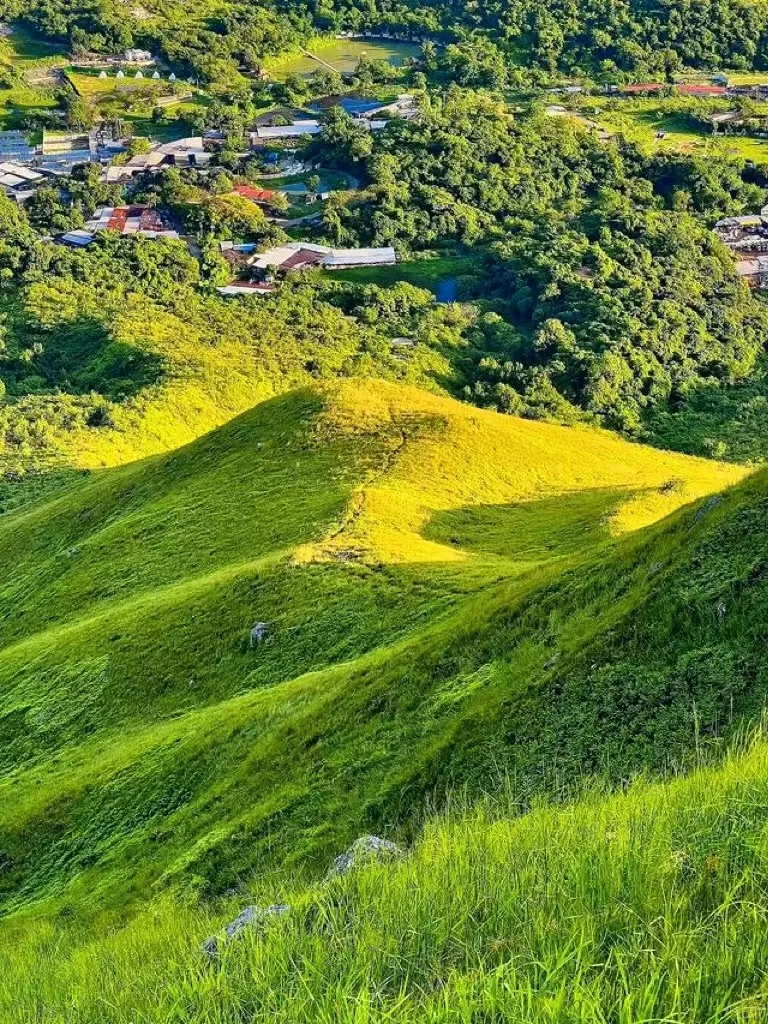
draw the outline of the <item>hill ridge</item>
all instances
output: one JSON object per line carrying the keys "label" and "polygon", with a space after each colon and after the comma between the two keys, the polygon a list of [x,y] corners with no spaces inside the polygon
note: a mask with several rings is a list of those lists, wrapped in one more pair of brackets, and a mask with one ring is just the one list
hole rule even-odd
{"label": "hill ridge", "polygon": [[[407,830],[408,802],[457,782],[474,788],[492,765],[506,765],[535,787],[545,782],[537,763],[601,759],[592,724],[604,698],[611,707],[614,683],[597,683],[572,712],[552,688],[581,686],[585,657],[610,674],[611,634],[633,635],[632,619],[654,613],[660,579],[648,582],[648,567],[665,545],[685,560],[725,513],[710,512],[691,534],[682,528],[696,512],[689,499],[729,487],[728,514],[743,502],[745,469],[645,449],[596,430],[557,427],[474,410],[448,399],[384,383],[355,381],[309,388],[271,400],[180,450],[83,479],[49,504],[0,519],[0,559],[9,567],[0,589],[5,599],[0,624],[0,845],[12,863],[0,876],[0,905],[18,910],[83,898],[88,906],[125,905],[160,883],[217,893],[245,870],[283,858],[298,866],[324,859],[358,828],[397,823]],[[659,719],[672,739],[651,741],[657,765],[688,750],[687,724],[676,698]],[[639,739],[620,737],[628,724],[618,717],[604,739],[632,761]],[[267,642],[251,649],[247,638],[256,620],[270,624]],[[645,529],[631,530],[677,507],[678,513]],[[638,709],[638,729],[648,729],[648,711]],[[758,690],[741,700],[746,714]]]}

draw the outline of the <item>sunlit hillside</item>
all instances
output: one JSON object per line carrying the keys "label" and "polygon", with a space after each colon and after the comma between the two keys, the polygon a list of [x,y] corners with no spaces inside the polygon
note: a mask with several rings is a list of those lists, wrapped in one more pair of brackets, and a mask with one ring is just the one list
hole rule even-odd
{"label": "sunlit hillside", "polygon": [[[311,863],[363,825],[400,827],[428,793],[459,783],[497,785],[486,773],[516,769],[535,788],[552,784],[540,767],[558,758],[598,768],[605,750],[619,749],[621,769],[684,757],[691,744],[690,693],[675,696],[645,721],[657,697],[652,684],[634,722],[615,701],[610,670],[594,688],[578,666],[585,656],[598,663],[615,650],[609,633],[637,615],[651,621],[667,558],[686,559],[701,537],[680,522],[615,544],[617,536],[742,479],[744,470],[641,448],[601,432],[520,421],[384,383],[347,383],[299,391],[274,399],[177,452],[88,477],[55,499],[0,520],[0,555],[6,568],[2,586],[0,846],[10,861],[0,877],[5,906],[18,910],[37,902],[125,905],[171,883],[214,893],[263,862]],[[665,628],[657,622],[642,664],[664,659]],[[759,693],[747,686],[731,713],[751,714]],[[706,677],[698,700],[721,704]],[[669,615],[678,598],[667,585],[661,615]],[[738,489],[722,505],[729,510],[746,500]],[[633,623],[624,642],[630,647],[643,630]],[[568,675],[588,692],[570,695]],[[592,717],[612,718],[596,734]],[[707,525],[723,513],[705,508]],[[264,623],[264,636],[250,637],[256,623]],[[691,616],[696,603],[681,596]],[[566,687],[553,702],[552,686]]]}

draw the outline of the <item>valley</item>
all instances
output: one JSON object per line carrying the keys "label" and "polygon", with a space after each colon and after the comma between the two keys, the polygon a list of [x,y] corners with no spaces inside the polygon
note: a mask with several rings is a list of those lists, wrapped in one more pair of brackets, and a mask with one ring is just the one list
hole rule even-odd
{"label": "valley", "polygon": [[768,95],[768,10],[762,2],[708,0],[701,5],[491,3],[242,0],[0,0],[0,949],[1,1024],[759,1024],[768,1008],[766,707],[768,192],[763,123]]}

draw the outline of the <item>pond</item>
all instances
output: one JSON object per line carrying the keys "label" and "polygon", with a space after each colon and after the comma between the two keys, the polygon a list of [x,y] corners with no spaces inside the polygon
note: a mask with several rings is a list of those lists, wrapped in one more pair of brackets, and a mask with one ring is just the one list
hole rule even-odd
{"label": "pond", "polygon": [[[280,186],[280,191],[291,194],[298,195],[303,195],[308,193],[308,189],[305,183],[293,183]],[[321,181],[317,191],[321,193],[333,191],[334,186],[330,182]]]}
{"label": "pond", "polygon": [[458,283],[455,277],[441,279],[437,282],[435,288],[435,295],[437,302],[444,303],[451,303],[456,301],[458,287]]}

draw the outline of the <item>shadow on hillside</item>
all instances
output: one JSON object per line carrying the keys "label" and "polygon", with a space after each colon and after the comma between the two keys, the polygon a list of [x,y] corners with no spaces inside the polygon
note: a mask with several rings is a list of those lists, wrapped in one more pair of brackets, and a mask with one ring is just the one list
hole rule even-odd
{"label": "shadow on hillside", "polygon": [[96,318],[82,317],[60,325],[52,332],[42,332],[25,323],[21,341],[14,344],[14,353],[3,362],[2,378],[11,396],[65,392],[82,395],[96,392],[116,401],[133,396],[160,379],[164,363],[159,355],[140,346],[115,339]]}
{"label": "shadow on hillside", "polygon": [[432,518],[424,532],[426,539],[479,553],[492,554],[528,562],[570,555],[610,538],[608,522],[618,505],[627,499],[628,491],[617,489],[595,489],[584,492],[571,493],[525,502],[501,505],[474,505],[438,512]]}

